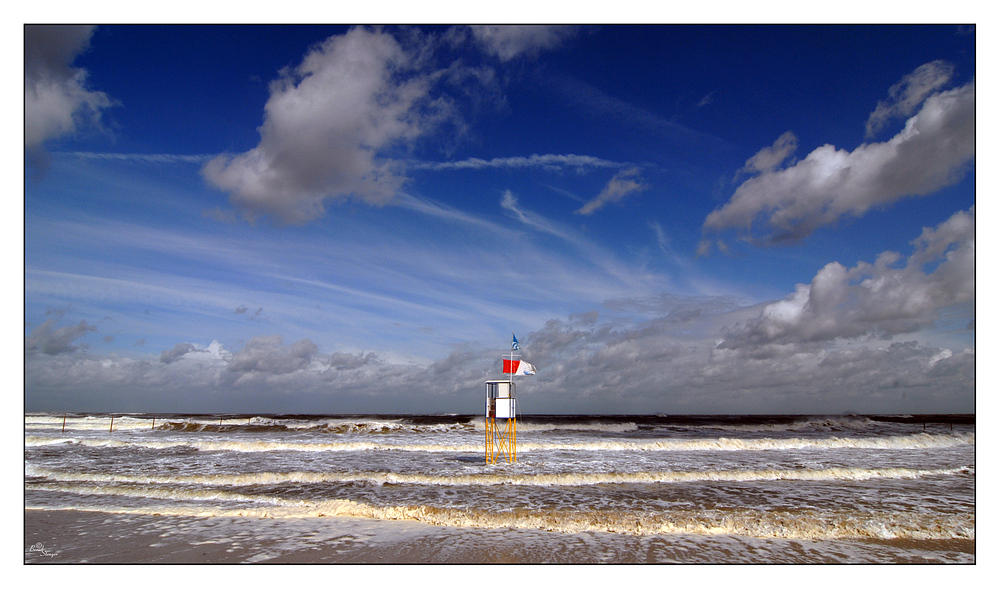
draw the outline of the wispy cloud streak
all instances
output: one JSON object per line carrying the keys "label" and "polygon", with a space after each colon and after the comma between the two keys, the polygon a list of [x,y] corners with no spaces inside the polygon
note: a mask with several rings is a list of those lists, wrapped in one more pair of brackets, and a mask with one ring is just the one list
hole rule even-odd
{"label": "wispy cloud streak", "polygon": [[563,155],[555,154],[533,155],[527,157],[519,156],[511,157],[486,159],[474,158],[450,162],[423,162],[411,164],[412,168],[438,171],[444,170],[503,168],[542,168],[556,170],[567,168],[623,168],[634,164],[610,161],[592,156],[569,154]]}
{"label": "wispy cloud streak", "polygon": [[216,154],[187,155],[181,154],[156,154],[122,153],[76,152],[60,152],[55,154],[90,160],[110,160],[165,164],[184,163],[200,164],[211,160]]}

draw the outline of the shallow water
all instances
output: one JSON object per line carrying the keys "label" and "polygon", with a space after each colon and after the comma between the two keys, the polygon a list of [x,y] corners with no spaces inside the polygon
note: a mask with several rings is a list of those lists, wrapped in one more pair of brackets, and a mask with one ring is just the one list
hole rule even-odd
{"label": "shallow water", "polygon": [[[263,518],[336,529],[348,522],[364,522],[396,539],[407,521],[429,535],[446,535],[458,554],[482,554],[471,548],[499,534],[515,531],[526,552],[521,562],[560,562],[560,551],[573,544],[572,562],[974,562],[975,518],[975,424],[971,416],[810,416],[784,417],[544,416],[518,419],[517,463],[485,464],[483,418],[468,416],[265,416],[115,415],[112,430],[109,415],[70,414],[64,415],[25,415],[25,509],[68,510],[126,517],[195,518],[201,522],[244,520],[266,528]],[[290,548],[277,554],[299,554]]]}

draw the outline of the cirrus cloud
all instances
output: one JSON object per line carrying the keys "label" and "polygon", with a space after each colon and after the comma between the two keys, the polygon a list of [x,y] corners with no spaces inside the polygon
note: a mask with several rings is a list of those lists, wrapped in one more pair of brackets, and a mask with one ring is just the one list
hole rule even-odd
{"label": "cirrus cloud", "polygon": [[591,167],[600,168],[620,168],[628,165],[622,163],[606,160],[592,156],[569,154],[564,155],[558,154],[533,154],[529,157],[517,156],[486,160],[479,158],[469,158],[461,161],[417,163],[411,166],[418,169],[442,170],[478,169],[493,168],[541,168],[556,171],[566,168],[573,168],[581,171]]}
{"label": "cirrus cloud", "polygon": [[630,167],[615,174],[598,195],[575,212],[582,215],[588,215],[601,208],[606,204],[620,201],[629,194],[641,191],[647,188],[640,175],[640,170],[636,167]]}

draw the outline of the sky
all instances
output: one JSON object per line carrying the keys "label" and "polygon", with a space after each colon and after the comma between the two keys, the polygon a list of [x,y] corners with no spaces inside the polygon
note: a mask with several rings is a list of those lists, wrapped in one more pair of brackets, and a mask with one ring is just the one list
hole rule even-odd
{"label": "sky", "polygon": [[28,411],[347,413],[479,413],[485,379],[498,377],[513,334],[537,375],[519,379],[519,403],[525,413],[692,414],[970,413],[975,411],[976,29],[972,26],[618,26],[104,26],[24,27],[24,408]]}

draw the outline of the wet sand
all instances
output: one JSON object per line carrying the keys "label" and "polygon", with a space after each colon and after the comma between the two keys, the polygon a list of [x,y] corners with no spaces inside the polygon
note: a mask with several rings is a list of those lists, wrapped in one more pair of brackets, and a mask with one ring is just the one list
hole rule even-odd
{"label": "wet sand", "polygon": [[491,530],[434,526],[410,522],[380,521],[357,518],[308,518],[292,519],[196,517],[25,509],[25,564],[100,563],[186,563],[334,563],[379,564],[623,563],[975,563],[975,541],[960,540],[938,541],[818,541],[762,540],[748,538],[673,536],[636,537],[611,534],[568,534],[538,530]]}

